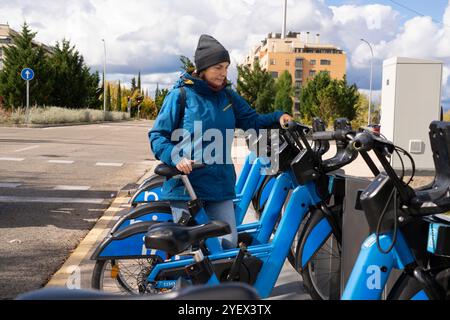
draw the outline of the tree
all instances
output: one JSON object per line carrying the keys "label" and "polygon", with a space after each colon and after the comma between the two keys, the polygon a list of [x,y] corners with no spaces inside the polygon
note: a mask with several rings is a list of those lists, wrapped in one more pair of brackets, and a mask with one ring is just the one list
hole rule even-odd
{"label": "tree", "polygon": [[294,89],[292,83],[292,76],[288,71],[284,71],[276,82],[275,109],[283,111],[292,114],[293,102]]}
{"label": "tree", "polygon": [[161,109],[165,99],[169,92],[169,90],[167,89],[164,89],[160,90],[158,95],[155,99],[156,109],[157,107],[157,112],[159,115],[159,112]]}
{"label": "tree", "polygon": [[45,51],[42,46],[36,45],[33,41],[36,35],[30,30],[28,25],[25,22],[19,35],[11,34],[13,46],[3,48],[5,60],[3,69],[0,73],[0,96],[4,97],[6,106],[11,107],[24,106],[26,103],[26,83],[20,76],[21,70],[26,67],[32,68],[35,72],[35,78],[30,83],[30,102],[38,104],[49,104],[51,94],[50,69],[48,59]]}
{"label": "tree", "polygon": [[131,92],[134,93],[136,91],[137,87],[136,83],[136,79],[134,76],[131,80]]}
{"label": "tree", "polygon": [[122,93],[121,84],[120,80],[119,80],[117,92],[116,105],[116,111],[119,111],[119,113],[122,109]]}
{"label": "tree", "polygon": [[[95,82],[96,78],[91,75],[90,70],[85,64],[83,56],[76,50],[75,46],[71,46],[69,41],[63,39],[61,43],[57,42],[53,54],[49,59],[51,67],[52,90],[51,103],[57,106],[75,108],[84,108],[88,104],[90,92],[98,88],[98,82]],[[94,86],[94,88],[89,88],[89,86]]]}
{"label": "tree", "polygon": [[138,79],[137,88],[140,94],[142,93],[141,80],[141,74],[139,70]]}
{"label": "tree", "polygon": [[99,87],[100,81],[100,76],[98,72],[94,72],[96,73],[90,75],[87,86],[88,88],[86,106],[87,108],[100,109],[101,109],[103,105],[102,102],[101,97],[103,93],[103,87]]}
{"label": "tree", "polygon": [[180,60],[182,64],[181,69],[188,73],[190,73],[194,72],[196,68],[194,63],[187,57],[183,55],[180,58]]}
{"label": "tree", "polygon": [[343,117],[347,118],[351,121],[355,119],[357,114],[357,106],[359,95],[356,85],[348,86],[345,76],[343,80],[331,79],[329,74],[325,72],[319,72],[314,79],[308,82],[307,86],[302,89],[300,100],[300,111],[305,122],[310,122],[315,117],[320,117],[328,124],[336,118]]}
{"label": "tree", "polygon": [[238,71],[237,92],[259,113],[264,114],[269,113],[274,111],[273,105],[276,92],[275,86],[275,82],[270,73],[264,70],[262,70],[258,62],[255,62],[253,69],[246,65],[238,66]]}
{"label": "tree", "polygon": [[158,98],[161,92],[160,93],[159,84],[158,82],[156,88],[155,92],[155,96],[154,100],[156,101]]}
{"label": "tree", "polygon": [[107,85],[106,100],[106,111],[112,111],[111,94],[111,89],[110,84]]}

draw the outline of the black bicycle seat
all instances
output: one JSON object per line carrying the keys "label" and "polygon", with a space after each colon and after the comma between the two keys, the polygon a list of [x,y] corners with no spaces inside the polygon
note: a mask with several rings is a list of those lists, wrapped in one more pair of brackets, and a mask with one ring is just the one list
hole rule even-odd
{"label": "black bicycle seat", "polygon": [[162,250],[173,256],[185,251],[195,243],[201,240],[223,236],[231,233],[231,229],[228,223],[220,221],[212,221],[210,223],[198,226],[184,226],[174,223],[160,223],[150,228],[145,237],[145,246],[150,249]]}
{"label": "black bicycle seat", "polygon": [[160,295],[142,295],[122,296],[107,294],[103,292],[91,290],[71,290],[64,288],[47,288],[24,294],[17,297],[16,300],[38,300],[42,301],[61,300],[147,300],[145,301],[154,300],[259,300],[260,298],[254,288],[242,283],[226,283],[219,286],[191,286],[178,291]]}

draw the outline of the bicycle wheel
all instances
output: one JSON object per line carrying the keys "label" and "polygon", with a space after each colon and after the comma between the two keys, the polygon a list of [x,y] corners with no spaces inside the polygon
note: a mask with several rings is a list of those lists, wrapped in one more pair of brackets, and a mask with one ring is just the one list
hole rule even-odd
{"label": "bicycle wheel", "polygon": [[91,284],[93,289],[101,290],[110,293],[126,295],[136,295],[150,293],[158,293],[156,292],[151,292],[147,279],[148,276],[151,272],[156,264],[162,261],[159,256],[150,256],[149,258],[143,259],[127,259],[105,260],[98,260],[95,265]]}
{"label": "bicycle wheel", "polygon": [[296,271],[302,274],[304,287],[314,300],[338,300],[340,297],[341,284],[340,286],[341,274],[341,242],[332,231],[324,238],[317,238],[322,242],[319,248],[309,259],[305,266],[302,261],[305,248],[308,240],[316,239],[314,232],[318,230],[324,222],[324,215],[315,213],[311,218],[310,222],[307,227],[304,235],[297,249],[296,256]]}
{"label": "bicycle wheel", "polygon": [[[413,277],[409,275],[404,272],[397,281],[388,296],[387,300],[429,300],[431,299],[427,294],[424,289],[423,285],[417,280]],[[450,296],[450,268],[440,272],[435,276],[435,278],[438,284],[441,285],[443,290],[445,290],[448,299]]]}

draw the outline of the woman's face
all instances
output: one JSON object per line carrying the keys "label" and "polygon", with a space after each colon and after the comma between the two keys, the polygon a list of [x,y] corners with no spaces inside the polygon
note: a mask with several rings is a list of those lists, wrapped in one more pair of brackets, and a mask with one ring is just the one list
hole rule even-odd
{"label": "woman's face", "polygon": [[208,83],[214,87],[219,87],[223,85],[227,76],[228,69],[230,64],[228,62],[224,62],[210,67],[203,72],[203,77]]}

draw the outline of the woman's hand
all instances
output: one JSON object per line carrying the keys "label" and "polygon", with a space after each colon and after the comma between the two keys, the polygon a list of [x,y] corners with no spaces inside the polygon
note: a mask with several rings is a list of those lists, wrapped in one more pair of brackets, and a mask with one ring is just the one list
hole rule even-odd
{"label": "woman's hand", "polygon": [[195,162],[193,160],[189,160],[185,158],[183,158],[177,165],[176,167],[179,171],[184,173],[185,175],[189,175],[193,170],[192,166]]}
{"label": "woman's hand", "polygon": [[282,128],[284,125],[285,124],[289,122],[294,120],[294,118],[288,114],[284,114],[283,117],[282,115],[279,121]]}

